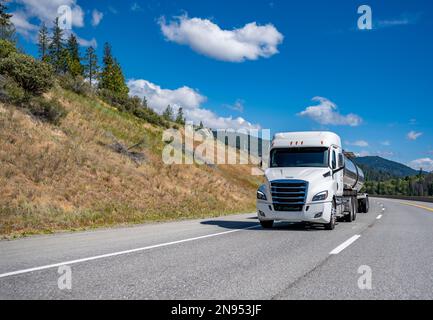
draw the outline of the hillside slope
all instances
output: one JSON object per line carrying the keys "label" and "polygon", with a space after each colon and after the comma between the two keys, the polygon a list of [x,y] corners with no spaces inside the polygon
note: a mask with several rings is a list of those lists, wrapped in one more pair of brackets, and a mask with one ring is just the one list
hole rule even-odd
{"label": "hillside slope", "polygon": [[354,162],[356,163],[365,171],[367,178],[370,178],[372,180],[376,180],[380,177],[384,179],[388,179],[397,177],[400,178],[408,176],[415,176],[419,172],[403,164],[376,156],[367,156],[365,157],[354,158]]}
{"label": "hillside slope", "polygon": [[[164,144],[161,140],[162,129],[151,125],[129,114],[123,113],[93,98],[88,98],[57,88],[48,94],[58,98],[69,113],[57,127],[35,119],[13,106],[0,104],[0,223],[0,236],[10,236],[123,224],[209,216],[254,210],[256,189],[261,179],[251,175],[250,166],[163,165],[161,155]],[[145,155],[145,163],[138,165],[123,155],[115,152],[109,147],[113,142],[113,137],[130,147],[145,138],[145,143],[136,150]]]}

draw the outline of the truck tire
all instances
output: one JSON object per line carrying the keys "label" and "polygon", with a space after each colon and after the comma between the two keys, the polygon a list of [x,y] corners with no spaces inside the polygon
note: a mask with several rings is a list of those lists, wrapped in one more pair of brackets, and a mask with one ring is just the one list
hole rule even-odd
{"label": "truck tire", "polygon": [[351,222],[355,220],[355,216],[354,210],[355,210],[352,196],[349,201],[350,201],[349,208],[350,211],[346,214],[344,218],[345,222]]}
{"label": "truck tire", "polygon": [[274,220],[273,222],[273,220],[262,220],[264,221],[260,221],[261,226],[265,229],[269,229],[273,227]]}
{"label": "truck tire", "polygon": [[353,221],[355,221],[357,217],[357,213],[359,209],[358,208],[358,202],[356,198],[357,197],[353,197],[352,199],[352,203],[353,207],[352,206],[353,217]]}
{"label": "truck tire", "polygon": [[367,213],[369,212],[369,199],[367,196],[364,201],[364,211],[362,212]]}
{"label": "truck tire", "polygon": [[332,204],[331,215],[330,222],[324,225],[326,231],[327,230],[333,230],[335,228],[336,220],[336,206],[335,199]]}

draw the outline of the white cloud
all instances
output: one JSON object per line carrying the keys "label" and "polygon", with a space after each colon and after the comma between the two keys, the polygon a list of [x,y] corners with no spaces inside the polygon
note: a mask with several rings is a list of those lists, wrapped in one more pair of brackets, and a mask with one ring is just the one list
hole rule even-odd
{"label": "white cloud", "polygon": [[356,157],[363,157],[370,156],[370,152],[365,150],[362,151],[357,153],[355,153]]}
{"label": "white cloud", "polygon": [[237,99],[234,104],[225,104],[224,106],[230,109],[235,111],[240,112],[242,113],[244,110],[244,105],[245,101],[241,99]]}
{"label": "white cloud", "polygon": [[260,125],[254,125],[240,117],[235,118],[231,117],[223,117],[219,116],[212,111],[202,107],[202,104],[208,99],[202,95],[198,91],[186,86],[174,90],[161,88],[161,87],[146,80],[140,79],[130,79],[127,83],[130,90],[130,96],[146,97],[149,106],[157,112],[161,114],[169,104],[176,109],[182,107],[187,120],[190,120],[197,124],[202,120],[204,125],[213,129],[226,129],[230,128],[237,129],[243,128],[250,129],[260,128]]}
{"label": "white cloud", "polygon": [[255,22],[249,23],[241,28],[230,30],[221,29],[218,25],[207,19],[195,18],[189,18],[186,15],[176,18],[167,24],[163,16],[159,22],[162,32],[167,40],[175,42],[182,45],[187,45],[197,52],[209,57],[219,60],[233,62],[242,62],[246,60],[256,60],[261,57],[267,58],[279,52],[277,46],[283,42],[283,36],[272,24],[268,24],[261,26]]}
{"label": "white cloud", "polygon": [[417,170],[422,169],[425,171],[429,171],[429,172],[433,171],[433,160],[430,158],[420,158],[422,159],[417,159],[410,162],[409,165],[411,167]]}
{"label": "white cloud", "polygon": [[337,110],[337,105],[331,101],[325,98],[321,97],[315,97],[311,100],[319,102],[319,105],[307,107],[304,111],[297,114],[301,116],[310,118],[315,121],[323,125],[346,125],[354,127],[360,125],[362,122],[362,118],[357,115],[352,113],[345,115],[341,115]]}
{"label": "white cloud", "polygon": [[415,140],[423,134],[422,132],[411,131],[407,134],[407,138],[410,140],[414,140],[413,141]]}
{"label": "white cloud", "polygon": [[58,14],[57,11],[60,6],[65,5],[70,6],[72,13],[72,25],[78,27],[84,27],[84,13],[81,7],[78,5],[76,0],[16,0],[17,3],[23,6],[19,9],[29,18],[35,17],[44,22],[52,22]]}
{"label": "white cloud", "polygon": [[130,10],[133,11],[139,11],[141,10],[141,6],[136,2],[135,2],[131,5]]}
{"label": "white cloud", "polygon": [[35,36],[37,32],[39,27],[29,22],[27,17],[23,12],[17,11],[15,12],[14,12],[12,17],[11,20],[15,27],[17,32],[27,38],[31,38],[33,41],[37,41],[36,40]]}
{"label": "white cloud", "polygon": [[366,147],[369,146],[368,142],[364,140],[359,140],[352,142],[346,141],[346,144],[352,146],[362,147]]}
{"label": "white cloud", "polygon": [[45,22],[47,25],[51,25],[54,20],[58,15],[58,8],[63,5],[67,5],[71,8],[72,22],[71,20],[72,27],[84,27],[84,13],[81,7],[78,5],[76,0],[16,0],[17,6],[16,11],[12,13],[13,15],[12,20],[18,32],[24,36],[35,39],[37,31],[40,28],[29,21],[35,18],[41,22]]}
{"label": "white cloud", "polygon": [[84,47],[88,47],[92,46],[93,48],[97,48],[97,42],[95,38],[90,39],[92,40],[87,40],[82,38],[78,36],[77,37],[77,41],[79,44],[80,45]]}
{"label": "white cloud", "polygon": [[391,144],[391,142],[387,140],[383,141],[380,143],[385,146],[390,146]]}
{"label": "white cloud", "polygon": [[95,8],[92,12],[92,25],[95,26],[100,25],[98,24],[102,21],[104,14],[96,9]]}

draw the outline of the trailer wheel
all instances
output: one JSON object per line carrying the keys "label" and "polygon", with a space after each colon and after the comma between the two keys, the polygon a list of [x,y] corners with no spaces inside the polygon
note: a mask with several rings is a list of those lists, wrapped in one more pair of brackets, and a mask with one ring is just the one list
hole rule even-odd
{"label": "trailer wheel", "polygon": [[355,214],[354,212],[355,210],[353,198],[351,197],[349,201],[350,201],[349,208],[350,211],[346,214],[344,218],[346,222],[351,222],[355,220]]}
{"label": "trailer wheel", "polygon": [[355,221],[357,217],[358,207],[358,202],[356,198],[354,196],[352,199],[352,207],[353,217],[353,221]]}
{"label": "trailer wheel", "polygon": [[264,221],[260,221],[261,226],[265,229],[269,229],[273,227],[274,220],[273,222],[273,220],[262,220]]}
{"label": "trailer wheel", "polygon": [[368,195],[365,199],[364,204],[364,208],[363,206],[364,210],[364,213],[368,213],[369,211],[369,200]]}

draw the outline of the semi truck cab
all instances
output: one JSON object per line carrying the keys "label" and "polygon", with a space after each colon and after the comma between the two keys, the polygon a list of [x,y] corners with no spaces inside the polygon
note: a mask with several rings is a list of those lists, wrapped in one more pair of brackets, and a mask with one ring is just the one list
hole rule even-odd
{"label": "semi truck cab", "polygon": [[258,219],[264,228],[270,228],[275,221],[304,222],[324,225],[326,229],[334,229],[337,218],[342,216],[347,221],[354,221],[357,212],[368,211],[368,196],[359,192],[364,182],[364,176],[361,169],[356,166],[345,154],[342,148],[341,139],[337,134],[330,132],[289,132],[276,134],[271,144],[268,165],[265,171],[265,183],[261,185],[257,191],[257,209]]}

